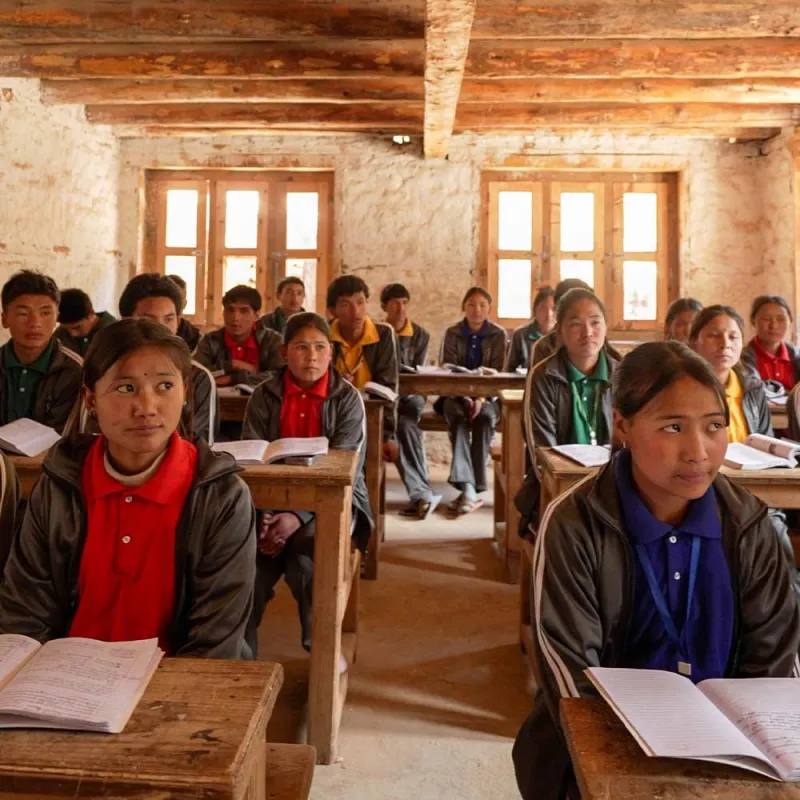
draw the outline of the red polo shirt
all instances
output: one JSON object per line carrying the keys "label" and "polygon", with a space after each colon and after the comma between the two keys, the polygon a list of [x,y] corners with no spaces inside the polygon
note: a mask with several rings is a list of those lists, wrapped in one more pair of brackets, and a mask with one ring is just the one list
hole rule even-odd
{"label": "red polo shirt", "polygon": [[308,438],[319,437],[323,435],[322,419],[322,407],[328,393],[329,371],[309,389],[304,389],[296,383],[288,368],[284,376],[284,394],[281,408],[280,425],[280,432],[281,438]]}
{"label": "red polo shirt", "polygon": [[753,338],[753,346],[756,356],[758,372],[764,380],[774,380],[779,382],[789,391],[794,387],[795,381],[794,367],[785,341],[781,343],[777,352],[774,356],[764,348],[757,337]]}
{"label": "red polo shirt", "polygon": [[246,341],[241,344],[236,342],[225,329],[224,334],[224,339],[226,348],[230,355],[230,360],[240,360],[251,364],[257,371],[259,367],[259,349],[254,334],[255,326]]}
{"label": "red polo shirt", "polygon": [[82,482],[87,514],[87,534],[79,571],[77,611],[69,632],[69,636],[90,638],[106,641],[126,641],[157,637],[161,648],[169,654],[169,625],[173,615],[175,586],[175,546],[176,528],[195,474],[197,455],[196,447],[174,433],[169,444],[167,454],[153,476],[140,487],[124,486],[109,475],[104,465],[105,437],[97,437],[83,466]]}

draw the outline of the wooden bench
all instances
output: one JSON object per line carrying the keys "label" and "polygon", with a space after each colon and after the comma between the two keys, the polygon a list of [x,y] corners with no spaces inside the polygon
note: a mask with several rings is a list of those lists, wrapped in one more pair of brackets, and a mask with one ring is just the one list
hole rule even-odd
{"label": "wooden bench", "polygon": [[432,410],[427,410],[422,413],[419,426],[422,431],[437,432],[447,432],[448,428],[444,416],[439,414]]}
{"label": "wooden bench", "polygon": [[310,793],[316,760],[316,749],[310,745],[266,743],[266,800],[306,800]]}

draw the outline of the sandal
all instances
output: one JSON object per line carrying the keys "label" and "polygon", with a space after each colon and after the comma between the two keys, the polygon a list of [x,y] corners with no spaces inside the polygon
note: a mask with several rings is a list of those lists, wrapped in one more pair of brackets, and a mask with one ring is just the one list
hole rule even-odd
{"label": "sandal", "polygon": [[425,520],[435,511],[442,499],[442,495],[432,495],[429,501],[419,501],[417,505],[417,515],[420,520]]}
{"label": "sandal", "polygon": [[465,499],[463,501],[457,510],[457,515],[465,515],[484,506],[484,499],[477,498],[472,501]]}
{"label": "sandal", "polygon": [[465,500],[463,493],[460,493],[455,499],[449,502],[447,507],[449,512],[457,515],[459,508],[464,504]]}
{"label": "sandal", "polygon": [[398,512],[401,517],[412,518],[418,518],[418,502],[412,500],[408,505],[404,507]]}

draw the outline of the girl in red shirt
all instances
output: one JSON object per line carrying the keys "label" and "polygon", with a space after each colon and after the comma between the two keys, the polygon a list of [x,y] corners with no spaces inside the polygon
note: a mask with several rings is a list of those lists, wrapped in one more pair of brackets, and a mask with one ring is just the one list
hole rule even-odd
{"label": "girl in red shirt", "polygon": [[754,300],[751,310],[751,321],[756,331],[756,335],[743,350],[741,359],[744,363],[758,372],[762,379],[775,381],[783,385],[787,392],[791,390],[800,378],[800,353],[788,340],[793,319],[790,307],[784,298],[779,296],[761,295]]}

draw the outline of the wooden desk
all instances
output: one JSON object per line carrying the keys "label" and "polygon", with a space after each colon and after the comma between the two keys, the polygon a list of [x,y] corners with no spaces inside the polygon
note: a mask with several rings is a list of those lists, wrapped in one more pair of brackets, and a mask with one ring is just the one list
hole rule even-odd
{"label": "wooden desk", "polygon": [[266,727],[283,681],[283,668],[275,663],[189,658],[162,661],[123,733],[116,735],[35,730],[5,730],[0,733],[0,800],[46,800],[69,797],[92,798],[184,799],[201,797],[216,800],[266,800]]}
{"label": "wooden desk", "polygon": [[384,424],[383,413],[384,407],[391,404],[379,399],[365,398],[366,422],[367,428],[365,462],[365,475],[370,505],[374,517],[375,525],[369,544],[364,569],[364,579],[377,580],[380,555],[380,548],[384,538],[385,526],[385,468],[383,460],[383,430]]}
{"label": "wooden desk", "polygon": [[494,536],[504,555],[508,573],[513,573],[517,569],[521,540],[517,533],[519,526],[519,514],[514,503],[514,499],[523,482],[525,470],[525,440],[523,426],[523,389],[500,391],[501,407],[502,453],[500,462],[495,471],[495,517]]}
{"label": "wooden desk", "polygon": [[34,457],[28,457],[9,455],[9,460],[13,463],[21,484],[21,497],[27,499],[41,474],[43,462],[48,452],[44,452]]}
{"label": "wooden desk", "polygon": [[744,770],[717,764],[690,760],[648,757],[606,703],[600,699],[562,699],[560,706],[560,718],[583,800],[638,800],[657,797],[661,800],[696,800],[701,797],[716,800],[800,800],[800,784],[777,782]]}
{"label": "wooden desk", "polygon": [[251,395],[243,395],[237,392],[237,394],[231,394],[218,390],[220,406],[220,420],[227,422],[237,422],[241,423],[243,421],[247,404]]}
{"label": "wooden desk", "polygon": [[769,407],[773,430],[787,430],[789,426],[788,423],[788,412],[785,404],[777,405],[779,404],[769,403]]}
{"label": "wooden desk", "polygon": [[499,373],[495,375],[473,375],[461,373],[433,374],[414,374],[401,372],[399,377],[400,395],[404,396],[409,394],[446,396],[489,397],[498,396],[502,390],[517,389],[524,389],[526,376],[515,373]]}

